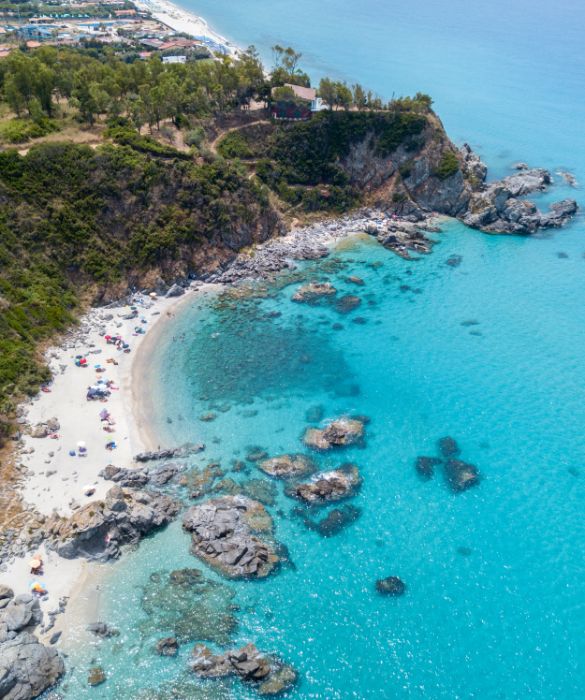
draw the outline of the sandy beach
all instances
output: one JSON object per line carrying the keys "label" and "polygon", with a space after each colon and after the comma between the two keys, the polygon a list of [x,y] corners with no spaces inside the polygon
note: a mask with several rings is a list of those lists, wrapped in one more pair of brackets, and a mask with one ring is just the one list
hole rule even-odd
{"label": "sandy beach", "polygon": [[[46,437],[38,438],[24,433],[19,458],[28,471],[22,486],[23,497],[30,508],[45,515],[56,513],[67,517],[77,508],[104,496],[113,485],[98,475],[107,464],[130,467],[135,454],[153,446],[155,440],[149,433],[146,385],[151,353],[177,309],[207,286],[203,285],[178,297],[154,299],[141,295],[136,296],[132,307],[94,308],[81,319],[79,325],[64,337],[61,345],[47,350],[46,357],[54,377],[53,382],[26,405],[22,423],[32,428],[56,417],[59,428]],[[43,581],[49,594],[40,600],[44,614],[58,610],[60,601],[69,598],[66,614],[58,616],[48,636],[68,626],[67,619],[74,620],[76,625],[89,621],[97,607],[100,578],[107,574],[107,565],[92,564],[80,559],[66,560],[42,546],[10,561],[0,573],[0,583],[8,585],[17,593],[28,592],[32,580]],[[29,561],[39,551],[44,563],[42,577],[31,576]],[[88,387],[108,387],[109,395],[103,399],[87,400]],[[111,339],[114,335],[121,338],[123,343],[114,344]],[[76,366],[82,360],[86,361],[83,366]]]}
{"label": "sandy beach", "polygon": [[214,44],[224,48],[227,54],[236,55],[239,49],[220,34],[211,28],[205,19],[179,7],[173,3],[166,0],[140,0],[135,3],[139,8],[150,12],[155,19],[178,32],[186,33],[194,37],[203,39],[206,43],[212,42],[211,49]]}

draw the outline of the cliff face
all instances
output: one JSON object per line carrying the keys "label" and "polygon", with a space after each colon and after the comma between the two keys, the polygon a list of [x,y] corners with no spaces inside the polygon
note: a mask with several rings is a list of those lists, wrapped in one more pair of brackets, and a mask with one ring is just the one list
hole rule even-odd
{"label": "cliff face", "polygon": [[435,115],[428,115],[426,127],[417,139],[405,141],[389,155],[380,155],[379,140],[372,132],[358,142],[352,143],[348,154],[340,163],[351,184],[367,194],[367,199],[399,214],[414,215],[434,212],[459,218],[468,226],[490,233],[530,234],[541,228],[562,226],[577,212],[576,200],[568,199],[553,204],[548,212],[542,212],[524,196],[546,190],[552,183],[552,176],[547,170],[522,166],[518,172],[499,181],[486,184],[487,167],[466,143],[460,150],[450,141],[441,123]]}

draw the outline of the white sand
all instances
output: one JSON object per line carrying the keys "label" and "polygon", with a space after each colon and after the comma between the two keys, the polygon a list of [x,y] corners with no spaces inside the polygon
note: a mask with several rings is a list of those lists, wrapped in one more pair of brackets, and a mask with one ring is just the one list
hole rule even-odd
{"label": "white sand", "polygon": [[[144,390],[150,354],[166,325],[172,318],[179,304],[193,298],[193,290],[180,297],[152,300],[143,296],[138,302],[138,318],[123,319],[129,308],[94,309],[84,316],[79,327],[64,339],[63,345],[47,352],[48,362],[55,376],[49,393],[41,393],[27,405],[26,420],[31,426],[56,416],[60,424],[57,438],[34,438],[25,434],[22,461],[29,471],[22,488],[24,500],[35,510],[49,516],[54,511],[67,516],[76,508],[104,496],[113,484],[99,477],[99,472],[109,463],[130,468],[133,455],[154,445],[149,434],[146,415],[141,410],[143,396],[131,379],[139,379]],[[17,594],[27,592],[33,579],[46,583],[49,595],[40,602],[44,612],[56,610],[62,596],[72,597],[65,616],[59,616],[54,630],[67,629],[66,619],[74,615],[78,626],[81,608],[85,609],[86,622],[91,620],[100,580],[109,568],[79,560],[66,560],[42,547],[10,562],[6,571],[0,572],[0,582],[9,585]],[[87,387],[106,377],[117,387],[105,401],[87,401]],[[44,560],[44,574],[38,578],[30,575],[29,561],[38,550]],[[121,336],[130,345],[130,353],[125,353],[105,341],[104,334]],[[105,408],[115,422],[112,433],[105,432],[99,414]],[[87,357],[89,367],[85,368],[75,366],[76,355]],[[78,441],[84,441],[87,449],[85,456],[79,457]],[[105,444],[111,440],[116,441],[117,448],[109,452]],[[84,494],[84,490],[89,485],[96,491],[90,496]],[[102,373],[95,372],[97,363],[107,370]],[[135,334],[135,327],[144,328],[145,334]],[[106,363],[107,358],[114,358],[118,364]],[[75,456],[69,456],[69,450],[75,450]]]}
{"label": "white sand", "polygon": [[228,53],[232,55],[236,55],[239,49],[231,43],[224,37],[209,27],[205,19],[187,11],[166,0],[137,0],[136,5],[141,9],[149,11],[155,19],[169,27],[177,32],[186,33],[194,37],[204,37],[224,46]]}

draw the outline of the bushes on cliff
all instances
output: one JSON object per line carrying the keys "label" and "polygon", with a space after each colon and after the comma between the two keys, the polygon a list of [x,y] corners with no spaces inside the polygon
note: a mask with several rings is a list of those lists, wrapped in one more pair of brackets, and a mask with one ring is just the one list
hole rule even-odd
{"label": "bushes on cliff", "polygon": [[8,411],[6,400],[10,395],[34,392],[49,375],[36,354],[37,344],[69,326],[77,309],[89,300],[95,300],[137,282],[152,268],[171,278],[175,270],[197,272],[197,253],[205,243],[227,252],[267,236],[277,222],[262,188],[247,179],[245,171],[226,161],[200,165],[180,160],[154,158],[128,146],[105,145],[95,150],[75,144],[46,144],[33,147],[23,158],[15,150],[0,152],[0,414]]}
{"label": "bushes on cliff", "polygon": [[459,161],[455,153],[450,150],[445,150],[439,163],[434,172],[439,179],[444,180],[459,172]]}

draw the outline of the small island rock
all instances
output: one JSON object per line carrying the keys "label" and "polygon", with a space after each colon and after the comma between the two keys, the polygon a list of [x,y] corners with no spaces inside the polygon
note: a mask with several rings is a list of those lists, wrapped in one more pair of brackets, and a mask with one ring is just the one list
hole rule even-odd
{"label": "small island rock", "polygon": [[310,504],[318,504],[336,501],[352,496],[357,490],[361,484],[361,479],[358,468],[354,465],[346,465],[338,469],[318,473],[309,481],[296,484],[287,490],[286,494]]}
{"label": "small island rock", "polygon": [[406,592],[406,586],[400,578],[395,576],[389,576],[383,579],[379,579],[376,583],[376,589],[381,595],[400,596]]}
{"label": "small island rock", "polygon": [[288,478],[302,476],[310,473],[315,470],[315,463],[307,456],[300,454],[285,454],[270,459],[264,460],[258,464],[259,468],[271,476],[278,478]]}
{"label": "small island rock", "polygon": [[304,440],[305,444],[309,447],[320,450],[327,450],[333,447],[346,446],[357,443],[362,440],[364,433],[364,422],[356,418],[342,417],[332,421],[325,429],[309,428],[305,431]]}

